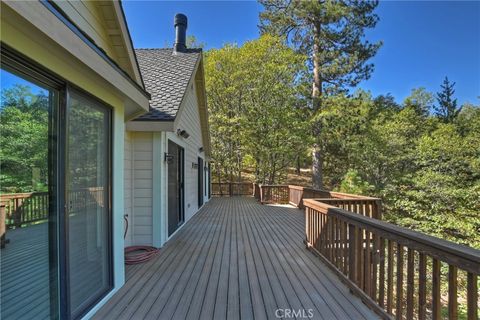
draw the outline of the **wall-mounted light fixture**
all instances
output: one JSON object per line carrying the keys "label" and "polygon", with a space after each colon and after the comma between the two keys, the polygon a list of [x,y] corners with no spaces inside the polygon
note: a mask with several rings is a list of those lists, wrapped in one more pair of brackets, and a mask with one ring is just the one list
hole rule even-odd
{"label": "wall-mounted light fixture", "polygon": [[185,130],[179,129],[177,129],[177,135],[182,137],[186,139],[189,137],[189,133]]}
{"label": "wall-mounted light fixture", "polygon": [[199,153],[202,153],[204,150],[204,148],[202,147],[199,148]]}
{"label": "wall-mounted light fixture", "polygon": [[192,162],[192,168],[194,169],[198,169],[198,163],[196,163]]}
{"label": "wall-mounted light fixture", "polygon": [[170,164],[171,163],[173,162],[174,156],[174,155],[167,153],[165,153],[164,156],[164,161]]}

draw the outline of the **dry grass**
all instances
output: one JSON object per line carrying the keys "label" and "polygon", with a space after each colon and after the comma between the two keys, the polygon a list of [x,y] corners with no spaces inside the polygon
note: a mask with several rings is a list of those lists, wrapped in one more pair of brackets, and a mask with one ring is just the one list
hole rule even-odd
{"label": "dry grass", "polygon": [[[289,168],[286,179],[279,184],[286,184],[303,186],[307,187],[311,186],[311,169],[301,169],[299,174],[297,174],[294,168]],[[252,182],[255,180],[253,170],[245,169],[242,173],[242,177],[241,182]],[[218,182],[218,179],[215,177],[213,177],[213,182]],[[234,182],[237,182],[236,178]],[[223,178],[222,181],[223,183]]]}

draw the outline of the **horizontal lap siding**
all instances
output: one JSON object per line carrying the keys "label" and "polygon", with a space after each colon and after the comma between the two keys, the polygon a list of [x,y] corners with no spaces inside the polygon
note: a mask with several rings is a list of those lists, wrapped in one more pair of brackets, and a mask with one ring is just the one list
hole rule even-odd
{"label": "horizontal lap siding", "polygon": [[152,179],[153,175],[152,171],[153,167],[152,163],[153,137],[152,133],[144,133],[137,132],[132,133],[133,139],[133,164],[132,168],[133,180],[132,226],[133,230],[132,245],[152,245],[152,191],[153,183]]}
{"label": "horizontal lap siding", "polygon": [[192,168],[192,163],[198,163],[198,156],[204,157],[203,153],[198,152],[199,148],[203,146],[198,108],[198,100],[194,87],[190,86],[187,93],[184,109],[180,112],[177,127],[187,131],[191,136],[187,139],[183,139],[186,145],[185,150],[185,219],[188,220],[198,211],[198,172],[201,168],[196,169]]}
{"label": "horizontal lap siding", "polygon": [[128,131],[125,133],[124,158],[125,156],[124,168],[124,207],[128,222],[131,227],[127,230],[127,234],[125,240],[125,246],[130,246],[132,243],[132,222],[132,190],[133,179],[132,164],[132,144],[131,135]]}
{"label": "horizontal lap siding", "polygon": [[88,36],[92,38],[96,44],[104,50],[107,54],[109,56],[115,60],[117,60],[116,54],[112,47],[111,40],[110,40],[105,27],[102,22],[103,17],[98,6],[95,2],[85,3],[82,1],[56,1],[55,4],[63,10],[70,19],[84,32],[88,34]]}
{"label": "horizontal lap siding", "polygon": [[126,50],[125,45],[124,37],[119,29],[117,18],[113,10],[113,5],[107,2],[89,1],[54,1],[57,6],[84,32],[112,59],[125,71],[133,77],[133,71],[129,56]]}

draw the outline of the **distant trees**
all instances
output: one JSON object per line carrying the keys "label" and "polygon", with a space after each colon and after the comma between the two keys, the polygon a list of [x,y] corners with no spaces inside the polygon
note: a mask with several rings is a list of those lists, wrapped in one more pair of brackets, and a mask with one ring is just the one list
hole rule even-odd
{"label": "distant trees", "polygon": [[215,176],[232,181],[241,180],[242,171],[246,166],[254,169],[255,180],[264,183],[277,183],[283,179],[288,168],[294,165],[297,155],[305,150],[307,144],[305,110],[300,107],[299,91],[301,90],[301,79],[305,70],[305,58],[284,45],[279,38],[269,35],[264,35],[257,40],[249,41],[242,46],[228,45],[221,49],[207,51],[205,64],[207,93],[209,105],[209,113],[214,163],[213,167]]}
{"label": "distant trees", "polygon": [[455,92],[454,87],[456,82],[450,82],[446,76],[443,83],[441,86],[441,91],[436,94],[437,103],[434,107],[435,114],[445,123],[452,123],[455,118],[457,117],[461,110],[461,108],[457,108],[457,99],[454,99],[453,96]]}
{"label": "distant trees", "polygon": [[48,168],[48,97],[42,93],[32,94],[30,87],[21,85],[16,85],[10,88],[2,90],[2,100],[0,108],[0,148],[0,191],[5,193],[16,192],[27,192],[45,189],[47,184]]}
{"label": "distant trees", "polygon": [[412,92],[401,105],[397,106],[384,96],[375,98],[366,92],[358,91],[350,98],[343,95],[328,98],[325,102],[321,120],[323,126],[322,137],[325,141],[325,181],[329,187],[346,192],[360,193],[381,196],[385,204],[385,219],[399,225],[475,247],[480,249],[480,155],[480,106],[466,104],[450,122],[424,111],[433,99],[423,88]]}
{"label": "distant trees", "polygon": [[339,93],[350,87],[355,87],[362,79],[368,79],[373,70],[373,64],[367,62],[379,49],[382,43],[370,43],[363,39],[365,29],[374,28],[379,18],[374,12],[379,1],[357,1],[353,0],[341,1],[299,1],[277,0],[259,0],[265,9],[260,15],[261,23],[260,27],[263,32],[280,35],[299,52],[307,56],[313,84],[311,94],[312,100],[310,106],[312,110],[311,131],[313,138],[312,160],[313,164],[313,186],[319,188],[323,187],[324,142],[321,138],[322,125],[316,119],[323,110],[323,103],[325,96]]}

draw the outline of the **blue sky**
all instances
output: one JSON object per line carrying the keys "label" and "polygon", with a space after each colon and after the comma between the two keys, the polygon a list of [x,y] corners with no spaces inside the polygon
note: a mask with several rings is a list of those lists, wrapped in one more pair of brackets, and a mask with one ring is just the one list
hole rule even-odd
{"label": "blue sky", "polygon": [[[425,86],[429,91],[436,92],[445,76],[456,82],[456,94],[460,103],[469,101],[478,104],[480,93],[480,1],[382,1],[377,9],[381,21],[374,30],[368,31],[367,36],[369,40],[383,40],[384,44],[373,61],[375,65],[375,71],[370,79],[361,83],[359,87],[371,91],[374,95],[390,93],[400,102],[409,95],[412,88]],[[173,17],[177,12],[185,13],[189,19],[188,34],[195,35],[199,41],[206,43],[206,48],[217,48],[226,43],[240,43],[258,37],[258,14],[263,8],[255,1],[124,1],[123,3],[135,47],[160,47],[171,46],[174,40]]]}

